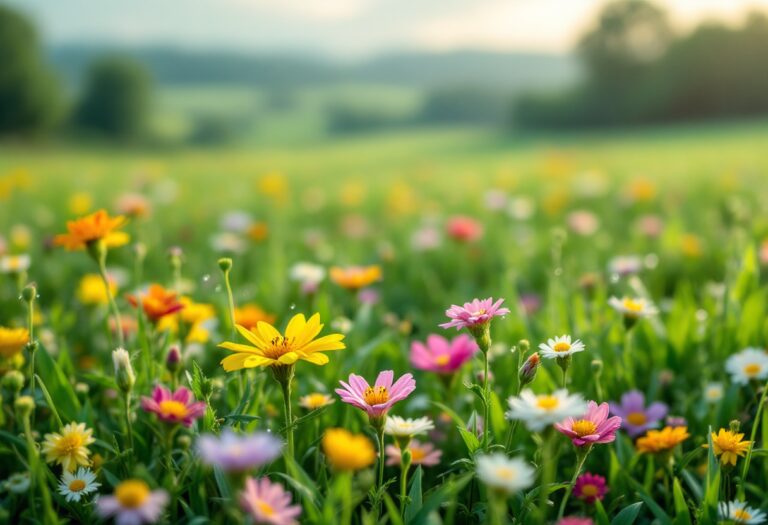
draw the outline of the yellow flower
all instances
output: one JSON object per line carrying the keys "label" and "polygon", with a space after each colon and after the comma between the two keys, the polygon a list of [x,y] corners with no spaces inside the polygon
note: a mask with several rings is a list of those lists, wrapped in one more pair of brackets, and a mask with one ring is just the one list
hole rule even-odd
{"label": "yellow flower", "polygon": [[744,433],[737,433],[721,428],[717,434],[711,432],[711,437],[715,455],[720,457],[720,461],[724,464],[731,464],[735,467],[738,457],[743,457],[750,446],[751,442],[743,439]]}
{"label": "yellow flower", "polygon": [[315,410],[331,404],[335,401],[330,395],[316,392],[299,398],[299,405],[304,408],[310,410]]}
{"label": "yellow flower", "polygon": [[343,334],[332,334],[316,339],[323,327],[320,321],[320,316],[316,313],[307,321],[302,313],[295,315],[289,322],[283,335],[270,324],[260,321],[254,329],[249,330],[240,325],[236,325],[237,330],[251,345],[228,342],[221,343],[219,347],[237,352],[223,359],[221,363],[226,371],[233,371],[245,368],[290,365],[301,359],[317,365],[325,365],[330,360],[323,352],[333,350],[345,349]]}
{"label": "yellow flower", "polygon": [[85,423],[70,423],[62,428],[59,433],[46,434],[41,450],[45,454],[47,463],[60,463],[65,471],[73,472],[80,466],[88,466],[90,450],[86,447],[96,441],[92,436],[92,429],[86,429]]}
{"label": "yellow flower", "polygon": [[92,197],[89,193],[83,192],[79,192],[72,195],[69,200],[69,211],[74,215],[84,215],[92,209],[93,201]]}
{"label": "yellow flower", "polygon": [[[100,305],[107,304],[109,299],[106,286],[104,284],[103,280],[99,274],[87,274],[81,279],[76,293],[79,301],[85,305]],[[113,279],[108,279],[110,292],[114,296],[117,291],[117,286]]]}
{"label": "yellow flower", "polygon": [[332,428],[325,431],[322,440],[322,449],[332,467],[336,470],[347,471],[359,470],[369,466],[376,460],[376,453],[370,440],[362,434],[355,435],[342,428]]}
{"label": "yellow flower", "polygon": [[363,267],[359,266],[343,267],[332,267],[330,270],[330,276],[333,281],[340,286],[347,289],[354,290],[366,287],[382,278],[382,271],[380,266],[376,265],[371,265]]}
{"label": "yellow flower", "polygon": [[7,359],[13,358],[20,353],[29,340],[29,334],[27,329],[21,328],[15,329],[11,328],[7,328],[0,326],[0,356]]}
{"label": "yellow flower", "polygon": [[685,426],[675,427],[666,426],[661,430],[649,430],[646,435],[638,439],[637,444],[638,451],[641,453],[657,453],[671,450],[690,436]]}
{"label": "yellow flower", "polygon": [[54,239],[55,244],[63,246],[68,250],[75,250],[84,249],[93,243],[101,240],[109,248],[121,246],[128,243],[130,238],[126,232],[116,231],[126,223],[126,218],[122,216],[110,217],[104,209],[99,211],[76,220],[67,222],[68,233],[57,235]]}

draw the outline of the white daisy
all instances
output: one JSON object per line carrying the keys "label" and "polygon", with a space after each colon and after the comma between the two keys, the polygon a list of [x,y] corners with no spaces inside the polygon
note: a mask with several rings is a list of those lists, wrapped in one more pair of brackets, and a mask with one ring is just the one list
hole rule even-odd
{"label": "white daisy", "polygon": [[621,300],[615,297],[611,297],[608,302],[610,306],[620,313],[626,318],[637,319],[655,315],[658,313],[657,308],[650,302],[642,298],[637,298],[623,297]]}
{"label": "white daisy", "polygon": [[547,344],[543,343],[538,346],[541,351],[541,357],[550,359],[557,358],[564,358],[578,352],[584,351],[586,346],[578,339],[572,342],[570,334],[557,337],[548,339]]}
{"label": "white daisy", "polygon": [[79,502],[81,498],[95,491],[100,487],[100,483],[96,482],[97,476],[88,468],[80,467],[74,474],[66,471],[63,474],[58,488],[59,494],[64,495],[67,502]]}
{"label": "white daisy", "polygon": [[552,424],[560,422],[566,418],[580,415],[586,412],[587,406],[582,396],[578,394],[571,395],[564,389],[557,390],[552,395],[544,394],[536,395],[529,389],[524,389],[518,397],[509,397],[508,402],[510,409],[506,414],[507,419],[519,419],[523,421],[529,430],[537,432]]}
{"label": "white daisy", "polygon": [[5,273],[19,273],[27,271],[29,269],[31,262],[30,256],[26,254],[22,254],[20,255],[7,255],[0,257],[0,272]]}
{"label": "white daisy", "polygon": [[19,472],[11,475],[4,481],[3,486],[10,492],[17,494],[25,493],[29,489],[30,483],[30,476],[28,472]]}
{"label": "white daisy", "polygon": [[325,279],[326,271],[324,267],[319,265],[307,262],[298,262],[291,267],[289,272],[291,280],[296,281],[302,284],[317,285]]}
{"label": "white daisy", "polygon": [[386,420],[384,430],[385,433],[397,437],[409,437],[425,433],[430,430],[434,429],[434,425],[431,419],[427,417],[423,417],[416,419],[407,419],[397,416],[389,416]]}
{"label": "white daisy", "polygon": [[729,357],[726,363],[726,369],[731,375],[732,379],[735,383],[744,385],[747,384],[752,380],[765,380],[768,376],[768,353],[758,348],[747,348]]}
{"label": "white daisy", "polygon": [[718,382],[711,382],[706,384],[704,390],[704,394],[705,400],[709,403],[716,403],[722,399],[724,394],[724,388],[722,383]]}
{"label": "white daisy", "polygon": [[639,272],[642,268],[643,263],[641,257],[634,255],[626,255],[624,256],[617,256],[611,259],[608,264],[608,269],[609,273],[624,276],[631,275]]}
{"label": "white daisy", "polygon": [[508,493],[514,493],[529,487],[534,483],[534,469],[521,458],[509,458],[502,453],[493,453],[495,454],[478,456],[476,462],[476,472],[479,479],[489,487]]}
{"label": "white daisy", "polygon": [[759,524],[765,522],[766,518],[766,514],[759,510],[747,506],[746,502],[732,501],[730,502],[721,502],[719,508],[722,519],[732,521],[738,524]]}

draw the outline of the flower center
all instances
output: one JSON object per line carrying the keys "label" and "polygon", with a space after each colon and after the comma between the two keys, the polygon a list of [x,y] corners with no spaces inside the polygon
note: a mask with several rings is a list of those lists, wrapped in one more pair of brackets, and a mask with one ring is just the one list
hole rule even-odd
{"label": "flower center", "polygon": [[412,456],[412,460],[415,464],[416,463],[420,461],[426,457],[426,453],[421,448],[409,447]]}
{"label": "flower center", "polygon": [[314,393],[309,395],[307,399],[307,405],[311,408],[318,408],[323,407],[326,403],[326,395],[318,393]]}
{"label": "flower center", "polygon": [[435,358],[435,363],[439,366],[445,366],[449,363],[450,359],[450,355],[442,354],[444,355],[440,355]]}
{"label": "flower center", "polygon": [[581,437],[594,434],[596,432],[597,428],[596,424],[591,421],[584,419],[577,421],[573,423],[572,430]]}
{"label": "flower center", "polygon": [[759,364],[753,363],[749,363],[751,364],[746,365],[743,370],[745,375],[749,377],[753,377],[757,375],[761,370],[761,366]]}
{"label": "flower center", "polygon": [[572,345],[566,342],[562,341],[557,343],[553,346],[553,350],[556,352],[565,352],[570,350]]}
{"label": "flower center", "polygon": [[273,507],[264,501],[263,500],[259,500],[255,503],[261,513],[268,517],[274,515],[275,511]]}
{"label": "flower center", "polygon": [[640,426],[646,424],[647,420],[645,413],[641,412],[633,412],[628,414],[626,418],[629,423],[633,425]]}
{"label": "flower center", "polygon": [[643,307],[643,303],[640,301],[628,298],[623,300],[623,305],[625,309],[636,313],[642,311]]}
{"label": "flower center", "polygon": [[599,493],[598,487],[592,484],[586,484],[582,486],[581,491],[582,495],[588,497],[594,497],[598,495]]}
{"label": "flower center", "polygon": [[70,491],[75,492],[79,492],[81,491],[85,488],[86,484],[82,479],[75,479],[69,483],[68,487]]}
{"label": "flower center", "polygon": [[82,445],[82,437],[78,434],[69,434],[62,437],[59,442],[57,447],[61,455],[69,455],[75,453]]}
{"label": "flower center", "polygon": [[544,410],[553,410],[559,406],[559,401],[557,397],[546,395],[537,397],[537,406]]}
{"label": "flower center", "polygon": [[166,400],[159,403],[159,410],[161,415],[168,418],[179,419],[184,419],[189,413],[185,404],[174,400]]}
{"label": "flower center", "polygon": [[497,478],[507,481],[514,479],[515,473],[512,468],[506,467],[498,467],[495,472]]}
{"label": "flower center", "polygon": [[273,359],[277,359],[283,355],[291,351],[293,346],[294,338],[288,339],[284,337],[280,336],[270,340],[270,347],[264,349],[263,352],[266,357]]}
{"label": "flower center", "polygon": [[127,480],[118,485],[115,491],[115,496],[122,507],[132,509],[140,507],[146,500],[149,496],[150,493],[149,488],[146,483],[140,480]]}
{"label": "flower center", "polygon": [[364,395],[364,399],[367,404],[372,406],[375,405],[382,404],[387,402],[389,398],[389,393],[386,387],[382,386],[375,387],[369,387],[365,390]]}
{"label": "flower center", "polygon": [[740,509],[736,509],[733,514],[734,518],[735,518],[740,521],[747,521],[751,519],[752,515],[748,512],[744,510]]}
{"label": "flower center", "polygon": [[470,312],[471,317],[479,317],[486,314],[486,309],[481,309],[475,312]]}

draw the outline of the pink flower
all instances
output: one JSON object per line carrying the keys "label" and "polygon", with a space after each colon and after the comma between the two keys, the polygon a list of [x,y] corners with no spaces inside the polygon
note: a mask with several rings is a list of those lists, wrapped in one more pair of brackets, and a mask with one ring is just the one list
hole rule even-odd
{"label": "pink flower", "polygon": [[196,402],[191,391],[184,387],[179,387],[174,393],[158,384],[153,391],[151,398],[145,396],[141,398],[141,406],[145,411],[155,413],[161,421],[173,424],[182,424],[189,428],[195,420],[203,415],[207,406],[205,402]]}
{"label": "pink flower", "polygon": [[240,496],[241,507],[246,511],[257,524],[284,525],[293,525],[298,523],[295,518],[301,514],[301,507],[297,505],[291,505],[291,495],[279,483],[272,483],[267,477],[256,479],[250,477],[245,480],[245,487]]}
{"label": "pink flower", "polygon": [[[443,452],[435,449],[433,443],[422,443],[417,440],[412,439],[408,447],[412,456],[412,465],[433,466],[439,464]],[[395,445],[388,445],[385,449],[387,460],[386,464],[389,466],[399,465],[401,460],[401,450]]]}
{"label": "pink flower", "polygon": [[471,217],[463,216],[454,216],[449,219],[446,226],[446,230],[449,236],[455,240],[462,242],[472,242],[477,240],[483,236],[483,228],[481,223]]}
{"label": "pink flower", "polygon": [[554,425],[557,430],[570,438],[575,446],[580,447],[587,444],[604,443],[614,442],[616,430],[621,426],[621,418],[616,416],[608,418],[609,408],[608,402],[598,405],[593,401],[589,401],[588,404],[587,412],[583,417],[576,419],[569,417],[562,422]]}
{"label": "pink flower", "polygon": [[446,316],[452,320],[447,323],[440,324],[439,326],[445,329],[455,327],[458,329],[465,328],[472,328],[489,323],[494,316],[502,316],[507,314],[511,311],[506,308],[499,308],[505,299],[499,299],[494,303],[492,298],[488,298],[483,300],[475,299],[471,302],[465,303],[463,306],[453,305],[446,311]]}
{"label": "pink flower", "polygon": [[415,368],[442,374],[451,374],[457,370],[479,350],[477,344],[467,335],[463,334],[456,337],[450,341],[440,335],[432,334],[427,337],[426,344],[419,341],[414,341],[411,346],[410,362]]}
{"label": "pink flower", "polygon": [[416,383],[411,373],[402,376],[393,384],[394,374],[392,370],[380,372],[373,387],[363,377],[350,373],[349,382],[339,381],[344,388],[336,389],[342,400],[365,411],[370,417],[377,418],[383,416],[397,402],[404,399],[415,390]]}
{"label": "pink flower", "polygon": [[587,517],[573,516],[565,517],[560,519],[557,523],[557,525],[595,525],[592,519]]}
{"label": "pink flower", "polygon": [[152,490],[144,481],[137,479],[128,479],[117,485],[112,496],[100,496],[96,501],[96,510],[100,517],[105,518],[114,516],[116,525],[140,525],[146,523],[150,524],[155,523],[159,520],[169,500],[168,493],[162,489]]}
{"label": "pink flower", "polygon": [[602,500],[608,491],[606,484],[606,479],[602,476],[596,474],[592,474],[587,472],[578,477],[575,484],[573,492],[574,496],[591,505],[596,500]]}

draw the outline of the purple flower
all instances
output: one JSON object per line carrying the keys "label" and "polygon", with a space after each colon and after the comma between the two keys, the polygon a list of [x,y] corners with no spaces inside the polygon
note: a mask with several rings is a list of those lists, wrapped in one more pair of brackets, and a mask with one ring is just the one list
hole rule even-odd
{"label": "purple flower", "polygon": [[511,311],[507,308],[499,308],[505,299],[499,299],[494,303],[492,298],[488,298],[483,300],[475,299],[471,302],[465,303],[463,306],[453,305],[446,311],[446,315],[452,320],[447,323],[440,324],[439,326],[446,329],[453,327],[458,329],[465,328],[471,329],[489,323],[493,317],[506,315]]}
{"label": "purple flower", "polygon": [[282,442],[271,434],[263,432],[247,435],[237,435],[229,429],[225,429],[219,437],[212,435],[204,435],[199,438],[197,443],[198,451],[203,462],[210,465],[219,467],[223,470],[229,472],[240,472],[260,467],[269,463],[281,455]]}
{"label": "purple flower", "polygon": [[645,402],[645,397],[643,393],[635,389],[624,394],[621,399],[621,404],[610,403],[610,409],[611,413],[622,418],[623,427],[632,438],[644,433],[648,429],[657,427],[660,420],[662,420],[667,414],[667,407],[664,403],[658,402],[651,403],[646,409]]}
{"label": "purple flower", "polygon": [[196,402],[191,391],[184,387],[180,387],[174,392],[159,385],[153,390],[152,398],[146,397],[141,397],[141,406],[145,411],[155,413],[161,421],[171,424],[182,424],[189,428],[195,420],[203,415],[207,406],[206,402]]}
{"label": "purple flower", "polygon": [[380,372],[373,387],[363,377],[350,373],[349,382],[339,381],[344,388],[336,389],[342,400],[365,411],[369,417],[376,418],[383,416],[396,402],[404,399],[415,390],[416,383],[411,373],[407,373],[401,377],[393,384],[394,374],[392,370]]}

